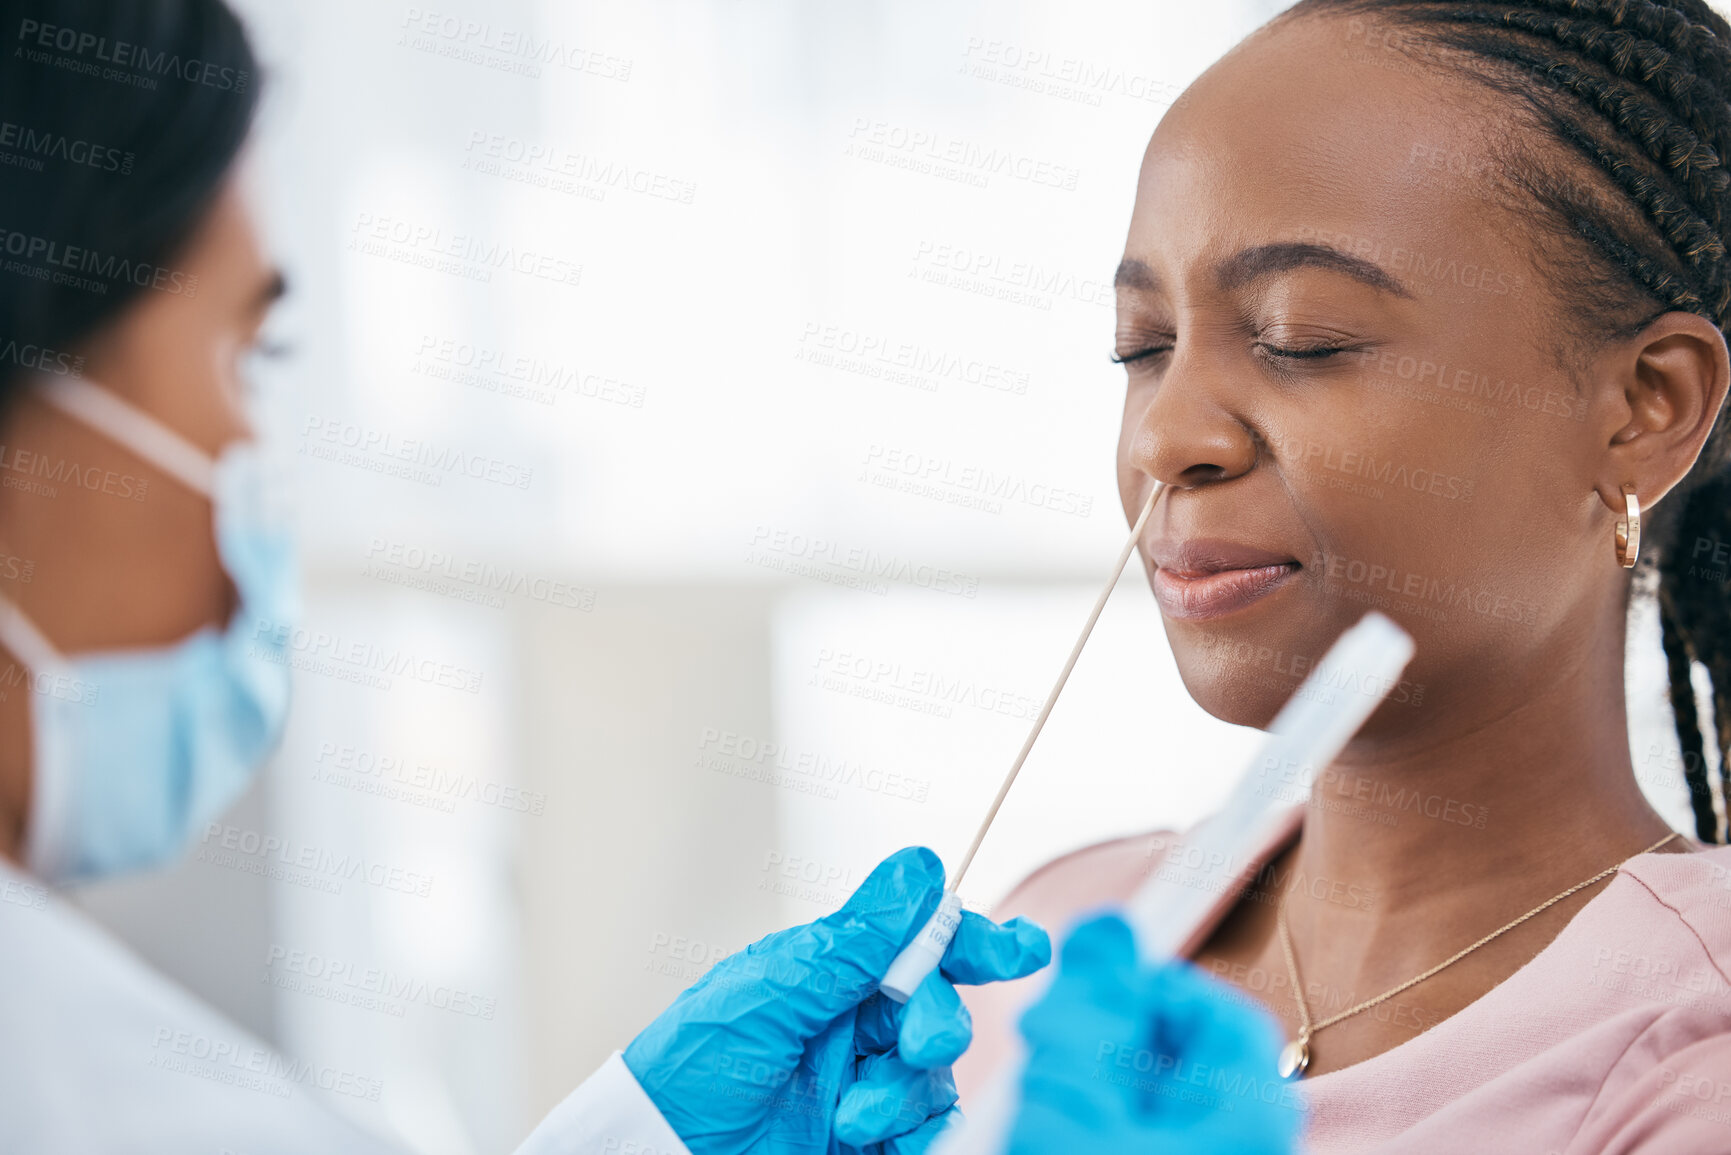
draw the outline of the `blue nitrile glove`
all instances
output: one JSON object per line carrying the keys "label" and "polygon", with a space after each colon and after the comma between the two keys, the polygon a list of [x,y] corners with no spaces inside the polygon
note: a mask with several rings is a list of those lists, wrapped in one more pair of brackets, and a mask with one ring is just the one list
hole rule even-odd
{"label": "blue nitrile glove", "polygon": [[1018,917],[1000,926],[974,912],[963,910],[960,925],[936,972],[929,974],[904,1006],[877,993],[858,1009],[854,1039],[858,1058],[836,1114],[835,1133],[845,1152],[860,1149],[892,1155],[918,1155],[933,1145],[943,1132],[960,1121],[956,1091],[949,1067],[972,1042],[972,1021],[953,984],[975,985],[1024,977],[1044,967],[1051,959],[1050,939],[1039,926]]}
{"label": "blue nitrile glove", "polygon": [[1030,1054],[1022,1079],[1021,1102],[1008,1147],[1009,1155],[1049,1155],[1056,1152],[1114,1155],[1156,1151],[1178,1155],[1288,1155],[1302,1126],[1302,1103],[1295,1089],[1275,1071],[1281,1037],[1272,1017],[1231,994],[1231,989],[1181,961],[1149,970],[1139,966],[1131,930],[1118,916],[1106,915],[1080,925],[1063,944],[1058,974],[1048,992],[1020,1021]]}
{"label": "blue nitrile glove", "polygon": [[950,983],[1023,977],[1049,962],[1051,945],[1041,929],[1017,919],[1002,927],[967,913],[939,973],[929,976],[904,1008],[876,993],[892,961],[937,908],[943,892],[943,867],[931,850],[908,847],[880,863],[840,910],[813,923],[772,934],[717,964],[644,1030],[624,1052],[625,1064],[693,1155],[732,1155],[749,1151],[791,1155],[844,1152],[894,1136],[892,1152],[921,1152],[954,1117],[954,1090],[946,1067],[971,1041],[971,1024]]}

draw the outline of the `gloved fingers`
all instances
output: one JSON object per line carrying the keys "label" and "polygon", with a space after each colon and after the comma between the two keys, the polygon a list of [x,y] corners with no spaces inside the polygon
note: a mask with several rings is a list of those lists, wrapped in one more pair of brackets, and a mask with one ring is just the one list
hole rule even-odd
{"label": "gloved fingers", "polygon": [[[787,1150],[821,1150],[828,1144],[833,1109],[855,1062],[856,1006],[872,997],[896,954],[918,933],[943,898],[943,867],[932,851],[910,847],[882,862],[837,912],[813,923],[769,935],[717,964],[640,1033],[625,1049],[625,1065],[693,1152],[739,1151],[768,1133]],[[867,1024],[887,1041],[895,1037],[900,1019]]]}
{"label": "gloved fingers", "polygon": [[882,961],[884,970],[899,950],[908,943],[936,910],[944,892],[944,867],[934,852],[924,847],[905,847],[895,852],[879,863],[836,912],[821,917],[814,925],[828,925],[837,933],[845,935],[863,922],[876,930],[895,929],[895,941]]}
{"label": "gloved fingers", "polygon": [[1246,1155],[1288,1155],[1301,1128],[1303,1105],[1296,1092],[1275,1077],[1272,1024],[1185,963],[1143,972],[1137,964],[1133,934],[1119,918],[1107,916],[1079,926],[1063,945],[1058,972],[1045,997],[1023,1016],[1022,1029],[1031,1046],[1020,1103],[1006,1149],[1009,1155],[1043,1155],[1056,1151],[1229,1151]]}
{"label": "gloved fingers", "polygon": [[[1019,1021],[1030,1051],[1022,1079],[1023,1103],[1014,1135],[1038,1135],[1051,1129],[1061,1133],[1076,1126],[1101,1132],[1121,1126],[1131,1112],[1133,1099],[1123,1072],[1134,1071],[1145,1036],[1142,1020],[1143,1005],[1133,935],[1122,919],[1109,915],[1079,925],[1062,946],[1058,974],[1043,997]],[[1021,1150],[1040,1151],[1040,1143],[1029,1138]]]}
{"label": "gloved fingers", "polygon": [[[769,1101],[772,1129],[783,1137],[799,1135],[820,1145],[828,1131],[831,1113],[851,1075],[855,1060],[852,1038],[854,1031],[853,1014],[843,1014],[807,1043],[787,1081],[774,1088],[775,1094]],[[725,1092],[719,1084],[711,1087],[710,1096],[726,1093],[749,1099],[751,1079],[737,1080]],[[786,1143],[789,1148],[798,1149],[796,1144]]]}
{"label": "gloved fingers", "polygon": [[927,976],[902,1011],[897,1043],[901,1057],[912,1065],[927,1068],[950,1065],[965,1051],[973,1037],[971,1017],[952,984],[958,982],[977,984],[1021,978],[1048,965],[1051,955],[1050,939],[1041,927],[1020,917],[1000,926],[975,912],[965,911],[939,971]]}
{"label": "gloved fingers", "polygon": [[805,925],[772,936],[745,949],[767,986],[777,994],[772,1008],[767,1001],[760,1005],[797,1038],[808,1038],[826,1023],[872,996],[897,954],[913,939],[941,902],[944,876],[941,862],[931,850],[914,846],[896,852],[880,863],[838,911]]}
{"label": "gloved fingers", "polygon": [[708,1005],[711,999],[725,996],[727,991],[736,991],[755,979],[766,978],[766,960],[784,953],[788,947],[806,927],[802,925],[768,934],[714,964],[677,996],[674,1005],[690,1004],[694,1007]]}
{"label": "gloved fingers", "polygon": [[1141,991],[1133,932],[1119,916],[1107,913],[1078,924],[1063,943],[1058,971],[1045,996],[1022,1017],[1025,1035],[1031,1019],[1039,1030],[1049,1022],[1058,1029],[1053,1038],[1065,1038],[1063,1014],[1074,1004],[1090,1005],[1101,1010],[1110,1009],[1128,1021],[1140,1007],[1135,1006]]}
{"label": "gloved fingers", "polygon": [[671,1010],[626,1047],[624,1063],[672,1129],[694,1155],[712,1155],[758,1149],[759,1142],[770,1150],[821,1151],[826,1145],[834,1105],[854,1063],[852,1014],[841,1015],[790,1055],[781,1052],[782,1041],[734,1034],[723,1024],[670,1017]]}
{"label": "gloved fingers", "polygon": [[863,1147],[912,1132],[932,1117],[951,1109],[958,1098],[953,1077],[948,1067],[930,1071],[912,1067],[893,1054],[866,1057],[858,1063],[853,1084],[843,1093],[835,1114],[834,1137],[847,1146]]}
{"label": "gloved fingers", "polygon": [[864,1056],[885,1053],[897,1047],[907,1005],[895,1001],[879,992],[862,1002],[857,1011],[854,1041],[857,1055]]}
{"label": "gloved fingers", "polygon": [[717,963],[678,996],[625,1050],[625,1062],[641,1078],[640,1066],[654,1066],[654,1057],[693,1052],[717,1056],[739,1050],[741,1039],[749,1039],[746,1053],[772,1058],[790,1068],[807,1041],[824,1028],[822,1022],[797,1031],[786,1019],[783,987],[804,977],[809,982],[809,968],[802,969],[790,951],[803,926],[770,934]]}
{"label": "gloved fingers", "polygon": [[1174,1094],[1194,1094],[1199,1098],[1211,1098],[1215,1104],[1204,1114],[1193,1120],[1164,1120],[1132,1131],[1140,1140],[1138,1149],[1231,1152],[1235,1155],[1292,1155],[1302,1132],[1305,1108],[1289,1085],[1284,1085],[1283,1100],[1249,1103],[1240,1097],[1217,1093],[1172,1090]]}
{"label": "gloved fingers", "polygon": [[1145,989],[1155,1027],[1154,1042],[1197,1063],[1220,1067],[1243,1066],[1249,1069],[1272,1069],[1284,1041],[1275,1019],[1243,993],[1184,962],[1175,960],[1152,972]]}
{"label": "gloved fingers", "polygon": [[914,1068],[928,1069],[951,1066],[965,1051],[973,1038],[971,1015],[951,983],[938,972],[927,975],[902,1009],[896,1050],[902,1060]]}
{"label": "gloved fingers", "polygon": [[943,869],[933,853],[922,848],[906,848],[883,860],[839,910],[814,922],[774,932],[719,961],[680,994],[644,1035],[678,1032],[688,1037],[697,1023],[779,1022],[793,1030],[779,1032],[778,1048],[793,1056],[830,1021],[871,996],[894,955],[915,935],[942,896]]}
{"label": "gloved fingers", "polygon": [[1052,958],[1051,941],[1045,930],[1031,921],[1018,916],[1000,925],[975,912],[963,910],[961,923],[941,963],[941,970],[952,982],[973,985],[1018,979],[1044,968]]}
{"label": "gloved fingers", "polygon": [[883,1155],[924,1155],[953,1130],[963,1124],[963,1115],[959,1108],[952,1107],[942,1113],[928,1119],[914,1130],[904,1135],[894,1137],[884,1142],[881,1148]]}
{"label": "gloved fingers", "polygon": [[[1143,987],[1153,1064],[1144,1084],[1143,1114],[1158,1126],[1186,1135],[1207,1133],[1233,1151],[1287,1151],[1302,1127],[1304,1104],[1295,1091],[1275,1073],[1282,1036],[1274,1018],[1234,989],[1177,960],[1154,970]],[[1177,1086],[1173,1081],[1182,1070],[1213,1072],[1206,1089]]]}

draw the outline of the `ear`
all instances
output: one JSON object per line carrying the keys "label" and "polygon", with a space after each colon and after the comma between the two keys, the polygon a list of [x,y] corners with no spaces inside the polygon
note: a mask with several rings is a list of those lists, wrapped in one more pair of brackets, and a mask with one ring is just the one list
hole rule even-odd
{"label": "ear", "polygon": [[1612,425],[1603,467],[1595,487],[1606,507],[1619,515],[1625,510],[1621,487],[1632,483],[1642,508],[1647,510],[1681,481],[1696,461],[1726,399],[1731,380],[1731,359],[1723,333],[1710,321],[1694,312],[1668,311],[1634,337],[1606,352],[1615,359],[1607,366],[1622,388],[1616,411],[1606,420]]}

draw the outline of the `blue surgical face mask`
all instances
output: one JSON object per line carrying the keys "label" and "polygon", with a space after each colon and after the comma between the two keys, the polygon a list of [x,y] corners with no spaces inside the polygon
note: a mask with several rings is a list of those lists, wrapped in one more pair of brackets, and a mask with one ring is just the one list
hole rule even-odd
{"label": "blue surgical face mask", "polygon": [[158,865],[179,855],[202,827],[240,795],[280,740],[289,705],[290,673],[287,641],[298,613],[292,539],[280,506],[272,506],[259,448],[251,442],[234,442],[216,461],[138,408],[86,379],[59,379],[42,387],[42,398],[211,499],[218,554],[239,595],[239,606],[224,630],[208,627],[165,647],[63,656],[16,606],[0,598],[0,640],[30,674],[33,766],[31,815],[26,833],[27,863],[36,875],[54,883],[101,877]]}

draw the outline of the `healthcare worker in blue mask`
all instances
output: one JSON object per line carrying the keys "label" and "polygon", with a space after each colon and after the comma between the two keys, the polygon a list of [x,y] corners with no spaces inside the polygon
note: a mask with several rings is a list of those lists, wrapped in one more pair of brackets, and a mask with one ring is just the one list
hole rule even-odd
{"label": "healthcare worker in blue mask", "polygon": [[[149,968],[52,893],[55,886],[163,865],[241,794],[280,739],[290,701],[285,641],[297,615],[292,544],[242,406],[240,367],[283,283],[262,252],[234,170],[254,113],[255,64],[239,26],[220,0],[0,0],[0,27],[15,41],[0,82],[0,454],[0,1152],[380,1152],[393,1149],[306,1096],[257,1093],[283,1059]],[[943,869],[928,850],[892,854],[835,915],[770,936],[719,964],[551,1113],[523,1144],[523,1153],[923,1151],[958,1120],[948,1066],[970,1042],[970,1024],[953,985],[1022,978],[1050,959],[1045,932],[1019,920],[1000,926],[969,912],[943,964],[904,1006],[876,994],[876,983],[942,895]],[[1220,1151],[1207,1129],[1140,1107],[1142,1094],[1090,1075],[1085,1057],[1100,1037],[1090,998],[1118,1008],[1113,1030],[1228,1067],[1266,1041],[1198,977],[1150,979],[1102,948],[1098,930],[1067,954],[1034,1045],[1016,1149],[1066,1151],[1160,1136],[1171,1150]],[[102,75],[140,46],[151,60],[194,62],[133,87]],[[1130,1093],[1118,1114],[1097,1109]],[[1279,1119],[1256,1134],[1283,1135]]]}

